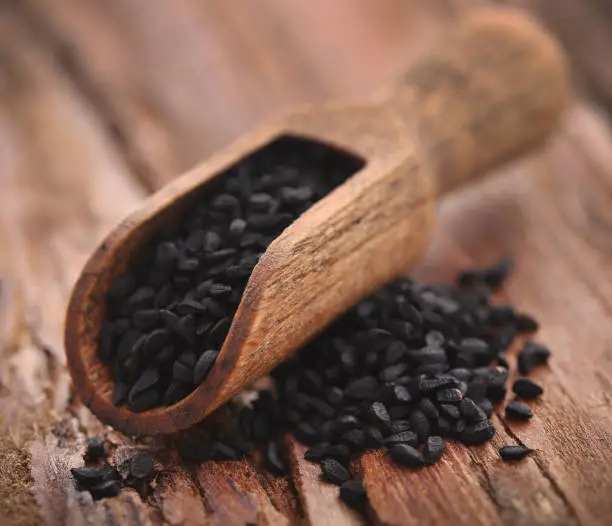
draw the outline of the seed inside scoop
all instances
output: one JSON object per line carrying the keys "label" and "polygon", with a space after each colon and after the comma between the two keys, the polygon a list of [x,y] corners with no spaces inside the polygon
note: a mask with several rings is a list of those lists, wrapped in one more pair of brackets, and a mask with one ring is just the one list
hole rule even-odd
{"label": "seed inside scoop", "polygon": [[315,142],[289,137],[281,137],[229,169],[199,191],[176,224],[154,239],[138,254],[134,265],[112,283],[107,298],[107,317],[100,332],[99,356],[109,367],[114,384],[113,403],[118,406],[127,403],[131,411],[142,412],[160,405],[173,405],[189,394],[206,379],[213,367],[253,269],[268,246],[283,230],[318,200],[322,198],[363,166],[362,160]]}

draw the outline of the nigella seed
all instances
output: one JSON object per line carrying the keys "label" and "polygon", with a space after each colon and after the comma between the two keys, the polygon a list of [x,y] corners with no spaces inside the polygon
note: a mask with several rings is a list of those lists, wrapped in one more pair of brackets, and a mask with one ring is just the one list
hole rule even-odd
{"label": "nigella seed", "polygon": [[100,437],[93,437],[87,442],[86,458],[90,461],[95,462],[105,457],[105,450],[104,445]]}
{"label": "nigella seed", "polygon": [[219,352],[215,350],[206,350],[200,357],[194,367],[193,372],[193,383],[198,386],[206,377],[212,368],[218,356]]}
{"label": "nigella seed", "polygon": [[98,500],[103,498],[107,498],[119,496],[121,492],[121,486],[119,482],[115,480],[108,480],[94,486],[88,489],[92,496],[93,500]]}
{"label": "nigella seed", "polygon": [[172,370],[172,374],[173,380],[189,384],[193,383],[193,377],[194,373],[193,371],[193,367],[186,364],[179,360],[174,362]]}
{"label": "nigella seed", "polygon": [[513,388],[512,388],[514,393],[521,398],[526,399],[533,399],[538,397],[544,393],[542,387],[537,384],[533,381],[527,378],[520,378],[514,381]]}
{"label": "nigella seed", "polygon": [[397,444],[408,444],[414,447],[418,447],[419,439],[415,432],[407,430],[402,432],[391,435],[383,440],[384,445],[388,447]]}
{"label": "nigella seed", "polygon": [[499,449],[499,453],[502,459],[508,461],[515,461],[522,460],[527,456],[533,451],[531,449],[521,445],[509,445],[503,447]]}
{"label": "nigella seed", "polygon": [[436,399],[441,403],[457,403],[461,401],[463,397],[461,390],[454,388],[448,388],[437,392],[436,395]]}
{"label": "nigella seed", "polygon": [[70,470],[74,479],[84,487],[91,487],[96,484],[102,483],[103,481],[112,479],[116,471],[113,466],[106,465],[101,467],[85,467],[73,468]]}
{"label": "nigella seed", "polygon": [[431,464],[435,463],[441,459],[443,455],[446,450],[446,446],[444,440],[439,436],[431,436],[427,439],[423,453],[423,457],[427,463]]}
{"label": "nigella seed", "polygon": [[369,406],[368,411],[368,415],[370,420],[373,424],[379,426],[386,427],[390,424],[391,419],[388,412],[386,406],[381,402],[374,402]]}
{"label": "nigella seed", "polygon": [[327,400],[331,405],[335,407],[337,406],[341,406],[344,400],[344,392],[339,387],[332,386],[326,389],[326,396]]}
{"label": "nigella seed", "polygon": [[242,455],[235,449],[228,444],[218,441],[212,443],[211,460],[220,461],[235,461],[240,459]]}
{"label": "nigella seed", "polygon": [[264,458],[264,464],[267,470],[277,476],[283,476],[287,474],[288,470],[287,462],[284,457],[282,449],[279,442],[273,441],[268,443],[265,449]]}
{"label": "nigella seed", "polygon": [[396,444],[390,447],[388,451],[392,459],[397,463],[401,465],[413,468],[421,467],[425,465],[425,460],[422,454],[415,448],[405,443],[400,444]]}
{"label": "nigella seed", "polygon": [[472,425],[466,426],[460,431],[458,431],[458,438],[463,442],[467,444],[476,445],[482,444],[491,439],[495,433],[495,428],[489,421],[482,421]]}
{"label": "nigella seed", "polygon": [[346,445],[353,451],[360,451],[364,449],[366,444],[366,440],[365,433],[360,429],[354,429],[349,431],[342,436],[341,441]]}
{"label": "nigella seed", "polygon": [[151,388],[159,382],[160,378],[160,374],[157,368],[149,367],[144,371],[132,387],[129,394],[128,399],[131,401],[141,393],[147,389]]}
{"label": "nigella seed", "polygon": [[420,441],[424,441],[428,437],[430,433],[430,423],[425,414],[419,409],[414,409],[410,416],[410,427],[419,437]]}
{"label": "nigella seed", "polygon": [[461,414],[459,405],[451,404],[441,404],[439,407],[440,412],[446,417],[452,420],[457,420],[460,418]]}
{"label": "nigella seed", "polygon": [[357,510],[361,510],[364,508],[367,498],[366,489],[360,481],[356,480],[349,480],[341,485],[339,493],[339,496],[342,501],[350,507]]}
{"label": "nigella seed", "polygon": [[514,420],[528,420],[533,417],[533,413],[527,405],[519,401],[516,400],[512,401],[506,406],[505,413],[506,418]]}
{"label": "nigella seed", "polygon": [[336,459],[329,458],[322,461],[322,470],[323,478],[327,481],[337,485],[340,485],[346,482],[350,479],[350,472],[340,463]]}
{"label": "nigella seed", "polygon": [[127,401],[128,395],[130,391],[130,387],[126,384],[122,382],[118,381],[114,383],[113,389],[112,402],[114,406],[119,406],[123,404]]}
{"label": "nigella seed", "polygon": [[162,398],[162,405],[167,406],[173,405],[178,402],[184,398],[189,394],[191,390],[187,384],[177,381],[172,381],[166,390]]}
{"label": "nigella seed", "polygon": [[529,333],[534,332],[538,330],[539,326],[536,320],[532,317],[526,314],[519,314],[516,319],[516,328],[519,332],[524,333]]}
{"label": "nigella seed", "polygon": [[531,373],[536,366],[547,363],[550,354],[549,350],[545,347],[530,340],[525,342],[518,356],[518,364],[519,370],[522,375],[527,375]]}
{"label": "nigella seed", "polygon": [[316,429],[310,424],[306,422],[303,422],[296,426],[293,432],[296,439],[303,444],[308,445],[313,445],[320,441],[320,435]]}
{"label": "nigella seed", "polygon": [[485,398],[477,402],[480,408],[481,408],[487,417],[488,419],[492,416],[494,409],[492,404],[490,400],[486,398]]}
{"label": "nigella seed", "polygon": [[155,389],[151,388],[137,394],[133,398],[128,401],[128,408],[133,412],[137,413],[146,411],[151,409],[158,405],[160,398],[159,392]]}
{"label": "nigella seed", "polygon": [[376,448],[380,446],[383,442],[383,436],[381,430],[374,426],[368,426],[364,428],[365,440],[365,444],[366,448]]}
{"label": "nigella seed", "polygon": [[389,434],[395,434],[410,430],[412,426],[408,420],[393,420],[389,426]]}
{"label": "nigella seed", "polygon": [[461,415],[469,421],[477,421],[486,420],[487,416],[483,410],[470,398],[464,398],[458,404]]}
{"label": "nigella seed", "polygon": [[304,457],[307,461],[317,462],[321,461],[329,456],[332,446],[329,442],[322,442],[312,446],[305,452]]}
{"label": "nigella seed", "polygon": [[351,381],[346,387],[345,394],[348,397],[363,400],[371,400],[378,386],[376,378],[369,376],[365,376]]}
{"label": "nigella seed", "polygon": [[130,461],[130,475],[137,479],[145,479],[149,478],[152,474],[154,469],[154,464],[152,456],[147,453],[143,452],[139,452],[132,457]]}
{"label": "nigella seed", "polygon": [[437,420],[439,416],[439,410],[432,401],[428,398],[422,398],[418,405],[419,408],[425,415],[429,420]]}

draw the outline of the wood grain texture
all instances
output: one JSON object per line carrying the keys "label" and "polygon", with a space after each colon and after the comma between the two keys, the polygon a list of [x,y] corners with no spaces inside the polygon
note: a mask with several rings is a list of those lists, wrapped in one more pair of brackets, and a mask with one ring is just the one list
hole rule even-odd
{"label": "wood grain texture", "polygon": [[[29,501],[31,480],[19,466],[30,466],[41,504],[50,498],[50,482],[58,481],[88,436],[106,430],[71,396],[61,346],[63,313],[71,285],[86,256],[101,236],[148,191],[161,185],[255,125],[300,100],[342,95],[363,95],[393,79],[406,59],[420,54],[445,23],[474,2],[466,0],[447,2],[389,0],[324,2],[263,0],[256,8],[249,2],[154,2],[144,11],[134,2],[24,0],[2,3],[0,41],[0,295],[0,446],[0,521],[4,524],[41,524],[37,503]],[[387,494],[378,491],[368,522],[408,525],[417,508],[421,524],[467,523],[608,525],[612,514],[610,506],[612,450],[610,414],[612,311],[611,256],[612,137],[599,108],[579,103],[548,150],[482,186],[445,201],[428,255],[418,271],[421,278],[449,280],[460,266],[491,261],[504,252],[517,256],[517,271],[506,289],[507,297],[542,320],[541,337],[554,351],[550,367],[535,374],[547,390],[530,425],[499,429],[493,444],[479,448],[455,447],[438,469],[420,476],[402,471],[383,481],[390,467],[384,460],[365,458],[360,469],[372,484],[389,485]],[[174,465],[148,500],[129,492],[120,500],[91,505],[64,489],[55,512],[45,514],[47,524],[79,524],[181,524],[180,510],[188,508],[191,524],[209,524],[217,519],[192,468]],[[323,524],[330,517],[345,525],[359,522],[334,496],[336,489],[318,481],[318,473],[294,453],[293,476],[302,510],[283,504],[258,470],[258,483],[249,484],[249,520]],[[502,464],[493,450],[503,442],[523,441],[537,450],[533,458],[519,465]],[[587,29],[603,23],[599,13],[582,19],[581,55],[569,49],[582,63],[599,40]],[[223,507],[243,509],[244,493],[226,492]],[[608,60],[591,59],[590,68],[603,77]],[[235,464],[230,480],[259,468]],[[456,473],[467,473],[469,494],[456,486]],[[451,502],[446,509],[430,505],[446,494]],[[207,480],[211,494],[227,480]],[[537,10],[550,17],[550,7]],[[409,500],[416,494],[427,502]]]}

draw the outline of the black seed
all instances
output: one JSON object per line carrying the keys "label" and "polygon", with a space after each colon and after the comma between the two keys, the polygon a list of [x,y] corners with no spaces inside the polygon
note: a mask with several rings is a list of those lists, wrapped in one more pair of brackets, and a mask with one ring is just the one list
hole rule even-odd
{"label": "black seed", "polygon": [[404,418],[410,414],[411,410],[411,405],[393,405],[388,408],[389,416],[394,420]]}
{"label": "black seed", "polygon": [[196,442],[184,442],[179,445],[179,455],[184,461],[199,462],[213,459],[214,453],[213,444],[205,441],[200,441]]}
{"label": "black seed", "polygon": [[156,329],[149,334],[146,338],[143,344],[142,351],[143,355],[149,355],[154,354],[159,351],[170,342],[171,336],[169,331],[165,329]]}
{"label": "black seed", "polygon": [[410,422],[407,420],[393,420],[389,426],[389,434],[395,434],[400,433],[404,431],[410,430],[411,428]]}
{"label": "black seed", "polygon": [[359,427],[360,423],[358,419],[353,415],[342,415],[334,420],[334,428],[337,432],[341,434],[349,430]]}
{"label": "black seed", "polygon": [[86,467],[72,468],[71,473],[75,480],[85,487],[91,487],[104,481],[113,478],[117,470],[112,466],[107,465],[102,467]]}
{"label": "black seed", "polygon": [[323,478],[327,481],[337,485],[341,485],[342,484],[350,479],[350,473],[344,466],[334,459],[329,458],[322,461],[322,470]]}
{"label": "black seed", "polygon": [[232,461],[239,460],[242,455],[234,448],[228,444],[220,441],[215,441],[212,445],[212,451],[211,460],[220,461]]}
{"label": "black seed", "polygon": [[522,460],[532,452],[532,450],[524,446],[520,445],[509,445],[503,447],[499,449],[499,453],[502,459],[508,461],[515,461]]}
{"label": "black seed", "polygon": [[370,400],[374,395],[378,385],[376,378],[370,376],[366,376],[350,381],[346,388],[345,393],[347,397],[364,400]]}
{"label": "black seed", "polygon": [[475,445],[482,444],[491,439],[495,433],[495,428],[489,421],[483,421],[472,425],[466,426],[462,430],[458,431],[458,437],[463,443]]}
{"label": "black seed", "polygon": [[389,414],[385,405],[381,402],[374,402],[369,406],[368,411],[368,416],[370,420],[373,424],[378,426],[387,427],[391,420]]}
{"label": "black seed", "polygon": [[514,420],[528,420],[533,417],[533,413],[527,405],[519,401],[516,400],[512,401],[506,406],[505,413],[506,418]]}
{"label": "black seed", "polygon": [[518,356],[518,364],[520,373],[524,375],[530,374],[536,366],[547,363],[550,353],[547,348],[528,339],[525,343]]}
{"label": "black seed", "polygon": [[439,417],[436,423],[436,428],[438,432],[439,433],[445,436],[451,434],[452,428],[450,421],[443,417]]}
{"label": "black seed", "polygon": [[333,386],[326,389],[326,397],[328,402],[333,406],[341,406],[344,401],[344,392],[338,387]]}
{"label": "black seed", "polygon": [[159,403],[160,399],[160,395],[158,391],[152,388],[141,392],[128,402],[128,408],[133,412],[137,413],[146,411],[151,409],[155,407]]}
{"label": "black seed", "polygon": [[460,349],[464,352],[472,354],[482,354],[486,355],[489,351],[489,347],[486,342],[480,339],[476,338],[466,338],[460,341]]}
{"label": "black seed", "polygon": [[475,422],[487,419],[487,415],[472,399],[468,398],[463,398],[459,404],[459,408],[461,415],[469,421]]}
{"label": "black seed", "polygon": [[126,305],[128,309],[132,312],[141,309],[146,308],[152,304],[155,296],[155,290],[150,287],[141,287],[127,300]]}
{"label": "black seed", "polygon": [[115,382],[113,389],[112,401],[113,405],[118,406],[123,404],[127,400],[130,388],[127,384],[120,382]]}
{"label": "black seed", "polygon": [[119,482],[115,480],[107,480],[88,489],[94,500],[105,498],[115,497],[121,494],[121,486]]}
{"label": "black seed", "polygon": [[377,448],[382,444],[383,440],[383,436],[381,431],[377,427],[371,426],[367,426],[364,428],[365,440],[365,444],[367,448]]}
{"label": "black seed", "polygon": [[154,464],[152,456],[150,454],[143,452],[139,452],[132,457],[130,461],[130,475],[137,479],[145,479],[149,478],[152,474],[154,469]]}
{"label": "black seed", "polygon": [[529,333],[537,331],[539,327],[537,321],[529,315],[525,314],[519,314],[516,319],[516,328],[519,332],[524,333]]}
{"label": "black seed", "polygon": [[431,400],[427,398],[422,398],[418,405],[419,408],[425,415],[429,420],[437,420],[440,415],[438,409]]}
{"label": "black seed", "polygon": [[134,278],[131,275],[127,274],[126,275],[120,276],[114,279],[109,289],[108,295],[109,299],[117,301],[117,300],[121,300],[126,298],[134,292],[136,285]]}
{"label": "black seed", "polygon": [[531,399],[536,398],[543,394],[543,388],[531,380],[527,378],[520,378],[514,381],[513,388],[513,392],[518,396],[524,399]]}
{"label": "black seed", "polygon": [[208,350],[203,353],[198,360],[193,370],[193,383],[197,385],[201,383],[208,374],[215,362],[219,352],[214,350]]}
{"label": "black seed", "polygon": [[415,468],[425,465],[425,460],[422,454],[415,448],[405,443],[392,445],[388,450],[391,457],[395,462],[404,466]]}
{"label": "black seed", "polygon": [[104,445],[100,437],[93,437],[87,442],[86,458],[90,461],[94,462],[99,460],[105,457],[105,450]]}
{"label": "black seed", "polygon": [[182,383],[191,384],[193,381],[193,377],[194,373],[193,370],[193,366],[190,366],[184,363],[180,359],[174,362],[172,372],[172,376],[175,381],[184,382]]}
{"label": "black seed", "polygon": [[463,381],[466,382],[470,379],[472,374],[470,370],[466,368],[454,368],[456,369],[452,369],[447,373],[454,377],[459,381]]}
{"label": "black seed", "polygon": [[320,434],[310,423],[304,422],[297,426],[293,431],[295,438],[300,442],[306,445],[313,445],[320,442]]}
{"label": "black seed", "polygon": [[426,462],[430,464],[435,463],[440,460],[446,450],[446,446],[444,440],[439,436],[429,436],[425,444],[425,447],[423,452],[423,456]]}
{"label": "black seed", "polygon": [[191,391],[190,387],[186,384],[178,381],[172,381],[166,390],[162,398],[162,405],[167,406],[173,405],[181,400],[187,396]]}
{"label": "black seed", "polygon": [[329,442],[321,442],[311,447],[305,452],[304,457],[307,460],[315,462],[318,462],[328,457],[331,450],[332,446]]}
{"label": "black seed", "polygon": [[349,447],[353,451],[360,451],[364,449],[366,445],[366,437],[364,432],[360,429],[354,429],[349,431],[342,436],[341,441]]}
{"label": "black seed", "polygon": [[412,401],[412,397],[411,397],[410,393],[406,387],[399,385],[393,386],[393,394],[392,398],[395,402],[399,403],[406,404]]}
{"label": "black seed", "polygon": [[451,420],[457,420],[460,418],[461,414],[459,407],[459,405],[449,404],[441,404],[439,408],[441,413]]}
{"label": "black seed", "polygon": [[480,407],[489,419],[492,416],[494,409],[492,404],[490,400],[486,398],[485,398],[477,402],[479,406]]}
{"label": "black seed", "polygon": [[229,230],[232,236],[236,237],[240,237],[244,232],[246,228],[247,224],[244,220],[240,218],[235,218],[230,225]]}
{"label": "black seed", "polygon": [[367,496],[365,488],[362,483],[356,480],[349,480],[341,485],[339,493],[339,496],[342,501],[350,507],[357,510],[363,510],[367,499]]}
{"label": "black seed", "polygon": [[457,385],[457,381],[454,377],[436,378],[428,378],[424,375],[422,375],[417,378],[417,384],[416,386],[419,392],[423,394],[427,394],[433,391],[437,391],[444,388],[451,387]]}
{"label": "black seed", "polygon": [[130,391],[128,399],[131,401],[141,393],[147,389],[151,388],[159,382],[160,378],[160,374],[157,368],[151,367],[145,369],[141,375],[132,387]]}
{"label": "black seed", "polygon": [[510,274],[513,268],[513,264],[511,260],[507,259],[502,259],[496,264],[484,270],[483,281],[494,290],[500,287]]}
{"label": "black seed", "polygon": [[429,436],[430,432],[430,425],[429,421],[423,412],[419,409],[414,409],[410,416],[410,426],[413,431],[416,432],[419,437],[420,441],[424,441]]}
{"label": "black seed", "polygon": [[448,388],[437,392],[436,399],[441,403],[457,403],[461,401],[463,397],[461,390],[454,388]]}
{"label": "black seed", "polygon": [[405,443],[415,447],[419,444],[419,439],[416,433],[412,431],[407,430],[402,432],[391,435],[384,439],[383,443],[388,447],[396,444],[400,444]]}
{"label": "black seed", "polygon": [[494,401],[500,401],[504,399],[507,391],[506,387],[506,383],[508,376],[508,370],[502,367],[497,367],[490,370],[486,378],[487,392],[487,397]]}
{"label": "black seed", "polygon": [[284,457],[283,452],[279,443],[274,441],[267,444],[264,454],[264,464],[267,470],[277,476],[283,476],[287,474],[288,470],[287,462]]}
{"label": "black seed", "polygon": [[343,465],[347,465],[350,457],[351,452],[347,445],[343,444],[338,444],[331,447],[329,453],[329,458],[333,458]]}
{"label": "black seed", "polygon": [[407,354],[408,349],[405,343],[401,341],[394,341],[388,348],[385,356],[385,360],[387,364],[394,364],[403,358]]}
{"label": "black seed", "polygon": [[408,364],[404,363],[397,363],[399,364],[392,365],[382,370],[378,375],[379,379],[383,382],[390,382],[398,378],[408,370]]}

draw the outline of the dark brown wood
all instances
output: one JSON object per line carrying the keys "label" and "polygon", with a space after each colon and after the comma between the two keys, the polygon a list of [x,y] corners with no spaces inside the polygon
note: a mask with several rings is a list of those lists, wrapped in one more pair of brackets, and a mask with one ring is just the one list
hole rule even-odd
{"label": "dark brown wood", "polygon": [[[433,214],[433,197],[483,174],[489,168],[542,143],[553,130],[568,100],[567,70],[556,43],[526,16],[513,10],[484,10],[467,18],[433,52],[426,55],[392,88],[383,105],[359,106],[333,103],[296,112],[281,122],[253,131],[144,201],[143,205],[104,239],[85,266],[75,286],[66,318],[66,351],[73,382],[82,402],[106,423],[128,434],[172,433],[192,426],[279,364],[328,323],[368,293],[410,268],[425,250]],[[162,225],[168,225],[191,193],[256,148],[282,133],[310,137],[355,153],[367,160],[365,168],[303,215],[272,243],[254,269],[220,354],[209,376],[190,396],[175,405],[136,414],[112,404],[112,384],[108,368],[98,360],[97,341],[104,310],[104,298],[113,278],[124,271],[131,259]],[[389,109],[395,110],[407,127],[403,127]],[[411,247],[398,252],[397,246]]]}
{"label": "dark brown wood", "polygon": [[[56,497],[55,513],[43,507],[46,524],[122,524],[124,500],[90,507],[63,486],[56,490],[57,477],[79,462],[85,437],[104,432],[108,442],[132,441],[115,433],[109,434],[71,393],[62,344],[62,320],[71,287],[89,252],[110,227],[137,205],[147,189],[155,189],[239,136],[300,100],[364,95],[394,79],[408,61],[422,54],[447,23],[478,0],[337,0],[333,2],[264,0],[148,2],[145,10],[139,0],[8,0],[0,4],[0,438],[0,524],[32,526],[44,523],[30,489],[34,476],[38,503]],[[610,405],[612,366],[607,348],[612,332],[610,317],[612,134],[599,106],[576,104],[555,140],[542,154],[443,202],[428,255],[417,271],[424,279],[449,280],[462,265],[487,263],[508,252],[517,259],[517,272],[506,289],[512,301],[535,314],[544,324],[539,336],[553,351],[552,365],[536,374],[547,390],[532,423],[497,433],[505,441],[520,439],[538,450],[534,458],[518,465],[500,463],[493,448],[455,448],[440,466],[443,476],[414,477],[405,471],[389,480],[386,459],[368,460],[368,482],[389,490],[369,510],[373,523],[408,524],[418,508],[417,524],[562,524],[609,525],[612,460]],[[190,468],[172,461],[148,500],[128,493],[125,509],[142,524],[210,524],[215,518]],[[569,45],[574,69],[591,68],[590,80],[605,79],[609,69],[600,27],[607,21],[595,1],[524,0],[546,20],[564,20],[559,36]],[[303,509],[293,516],[268,486],[252,484],[257,503],[268,497],[293,524],[360,524],[335,497],[337,489],[319,481],[317,468],[294,455],[292,475]],[[412,500],[415,493],[425,499],[449,496],[448,510]],[[222,496],[225,506],[240,508],[243,495],[231,492]],[[265,524],[278,515],[267,506],[257,522]],[[457,495],[454,474],[469,473]],[[235,463],[229,477],[240,477],[242,463]],[[57,464],[58,446],[69,462]],[[568,27],[580,38],[562,38]]]}

